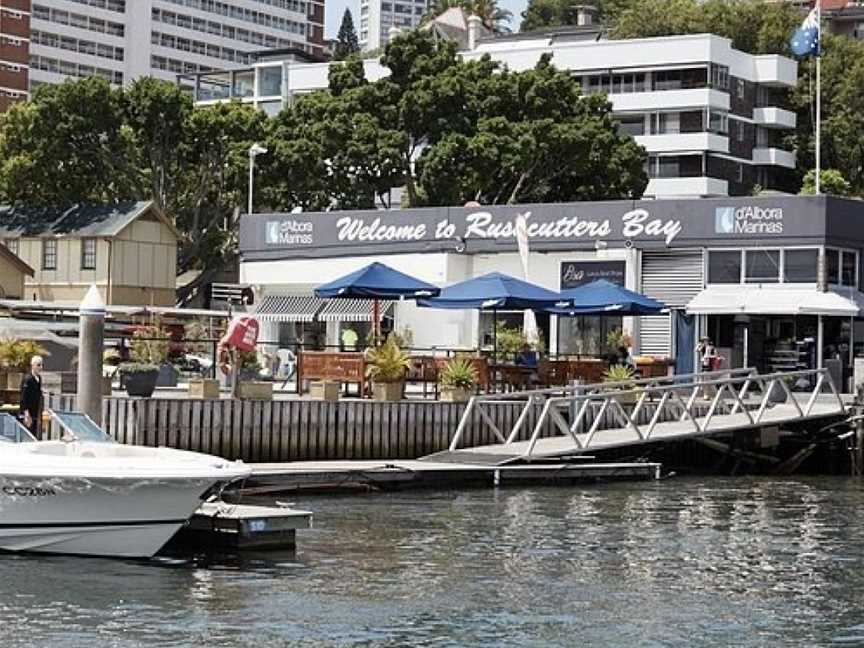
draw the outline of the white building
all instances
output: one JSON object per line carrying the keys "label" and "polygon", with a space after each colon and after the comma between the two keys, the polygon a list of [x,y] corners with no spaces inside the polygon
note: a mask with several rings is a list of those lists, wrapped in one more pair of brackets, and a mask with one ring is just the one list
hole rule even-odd
{"label": "white building", "polygon": [[[778,55],[755,56],[733,49],[729,39],[706,34],[627,40],[595,40],[600,33],[577,28],[573,30],[483,38],[470,33],[464,59],[475,59],[487,54],[515,71],[533,68],[544,53],[553,54],[553,64],[578,76],[586,93],[607,92],[621,128],[632,134],[649,153],[648,173],[650,180],[645,196],[659,197],[748,195],[757,184],[764,189],[787,191],[794,183],[790,176],[795,166],[795,153],[784,148],[781,137],[796,127],[796,114],[787,106],[785,92],[797,84],[797,62]],[[275,115],[296,96],[327,87],[329,63],[312,64],[270,60],[238,74],[256,77],[254,91],[240,97]],[[197,100],[202,104],[230,98],[232,86],[225,73],[199,75]],[[389,74],[376,58],[364,61],[367,79],[374,81]]]}
{"label": "white building", "polygon": [[248,65],[255,60],[253,53],[268,49],[290,49],[316,56],[323,55],[324,0],[32,0],[30,26],[30,89],[45,83],[61,83],[64,79],[99,75],[118,85],[149,75],[175,82],[178,73],[190,73]]}
{"label": "white building", "polygon": [[427,0],[360,0],[359,43],[363,51],[375,50],[384,47],[389,40],[389,30],[393,27],[400,29],[408,29],[418,26],[428,7]]}

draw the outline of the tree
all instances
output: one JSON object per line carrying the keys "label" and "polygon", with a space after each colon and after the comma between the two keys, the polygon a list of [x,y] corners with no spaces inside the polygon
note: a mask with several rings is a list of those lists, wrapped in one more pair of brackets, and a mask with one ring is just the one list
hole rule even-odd
{"label": "tree", "polygon": [[339,31],[337,37],[337,42],[334,53],[334,60],[343,60],[352,54],[358,53],[360,49],[356,30],[353,22],[353,18],[350,10],[346,8],[343,15]]}
{"label": "tree", "polygon": [[519,74],[500,69],[497,74],[478,77],[477,96],[497,98],[481,104],[475,128],[448,134],[437,143],[425,149],[417,163],[423,204],[436,205],[462,204],[472,199],[488,204],[606,199],[641,196],[648,181],[643,168],[647,154],[628,136],[619,134],[612,118],[611,106],[602,95],[582,96],[578,84],[567,72],[556,70],[546,55],[534,69]]}
{"label": "tree", "polygon": [[801,20],[801,16],[790,3],[765,3],[758,0],[707,0],[703,3],[696,0],[635,0],[621,11],[611,33],[612,37],[618,39],[640,38],[699,33],[711,33],[729,38],[736,49],[755,54],[789,54],[788,41],[794,29]]}
{"label": "tree", "polygon": [[[835,169],[821,169],[820,176],[820,193],[841,196],[847,196],[851,195],[851,188],[850,184],[843,176],[841,172]],[[805,174],[802,188],[800,193],[804,195],[814,195],[816,174],[815,169],[812,169]]]}
{"label": "tree", "polygon": [[[836,169],[848,183],[853,195],[864,196],[864,44],[847,37],[825,34],[822,39],[822,141],[821,148],[823,169]],[[796,147],[798,170],[802,177],[815,166],[815,60],[807,59],[799,62],[799,82],[791,96],[791,106],[797,110],[797,131],[789,140],[790,145]]]}
{"label": "tree", "polygon": [[[546,28],[578,24],[578,8],[580,3],[573,0],[529,0],[526,10],[522,14],[523,19],[519,31],[526,32]],[[629,7],[636,0],[599,0],[601,1],[589,3],[598,8],[600,22],[605,25],[613,25],[623,11]]]}

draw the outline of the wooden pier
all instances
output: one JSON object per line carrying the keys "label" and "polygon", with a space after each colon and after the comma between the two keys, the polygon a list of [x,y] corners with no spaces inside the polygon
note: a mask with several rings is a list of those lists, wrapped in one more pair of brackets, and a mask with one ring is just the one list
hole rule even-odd
{"label": "wooden pier", "polygon": [[342,490],[394,490],[429,487],[496,486],[630,480],[655,480],[661,478],[661,465],[657,463],[594,463],[591,457],[583,457],[575,462],[559,462],[501,466],[412,460],[382,461],[340,461],[275,463],[253,464],[253,475],[246,482],[243,491],[245,495],[262,495],[294,491],[309,491],[328,492]]}

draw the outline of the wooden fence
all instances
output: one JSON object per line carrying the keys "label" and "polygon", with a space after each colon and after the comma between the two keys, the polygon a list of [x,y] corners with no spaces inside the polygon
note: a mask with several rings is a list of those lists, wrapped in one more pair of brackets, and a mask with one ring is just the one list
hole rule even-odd
{"label": "wooden fence", "polygon": [[[343,400],[332,402],[307,399],[267,401],[239,400],[208,400],[110,397],[103,402],[103,428],[121,443],[151,446],[165,446],[208,453],[249,462],[279,462],[301,460],[411,459],[447,449],[465,407],[464,403],[421,401],[377,402],[365,400]],[[495,443],[494,432],[476,415],[463,438],[465,447]],[[512,427],[522,410],[523,403],[497,404],[491,415],[498,428],[505,431]],[[74,397],[51,396],[49,406],[59,409],[74,409]],[[531,411],[521,437],[526,438],[533,428],[540,411],[538,406]],[[648,422],[657,406],[649,404],[641,411],[640,422]],[[617,427],[616,422],[607,414],[599,428]],[[677,414],[668,408],[659,420],[672,420]],[[548,424],[541,436],[557,434]]]}

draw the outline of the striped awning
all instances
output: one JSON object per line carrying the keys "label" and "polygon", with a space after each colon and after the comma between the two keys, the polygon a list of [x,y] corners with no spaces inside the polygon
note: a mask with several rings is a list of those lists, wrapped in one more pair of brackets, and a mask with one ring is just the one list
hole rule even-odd
{"label": "striped awning", "polygon": [[[371,322],[373,317],[374,300],[368,299],[330,299],[319,314],[317,318],[321,321],[364,322]],[[389,300],[379,300],[379,312],[382,318],[396,302]]]}
{"label": "striped awning", "polygon": [[309,295],[267,295],[261,301],[255,313],[256,318],[262,321],[291,322],[312,322],[325,304],[325,300]]}

